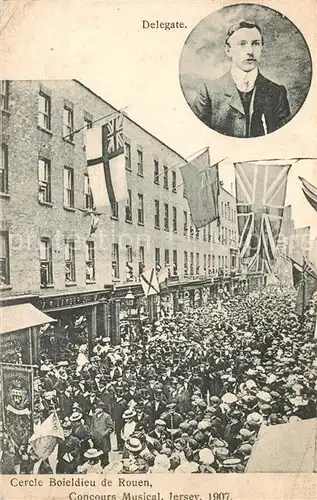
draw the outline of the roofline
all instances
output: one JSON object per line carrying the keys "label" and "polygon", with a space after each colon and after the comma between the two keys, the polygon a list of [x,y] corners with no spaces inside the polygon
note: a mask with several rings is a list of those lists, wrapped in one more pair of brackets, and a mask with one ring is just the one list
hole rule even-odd
{"label": "roofline", "polygon": [[226,192],[228,194],[233,198],[236,199],[234,195],[228,191],[222,186],[220,186],[222,190]]}
{"label": "roofline", "polygon": [[[187,162],[186,158],[185,158],[176,151],[161,140],[153,134],[147,130],[138,123],[132,119],[128,115],[127,117],[131,123],[137,126],[142,130],[148,134],[159,142],[164,146],[174,153],[182,160]],[[115,111],[119,111],[118,109],[103,98],[77,79],[73,79],[73,81],[77,83],[84,88],[103,102],[109,106]]]}

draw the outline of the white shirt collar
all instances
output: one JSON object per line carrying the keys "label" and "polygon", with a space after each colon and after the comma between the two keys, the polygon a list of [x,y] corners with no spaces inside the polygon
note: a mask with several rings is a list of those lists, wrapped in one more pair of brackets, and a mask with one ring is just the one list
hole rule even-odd
{"label": "white shirt collar", "polygon": [[255,68],[249,72],[245,72],[236,66],[234,64],[231,69],[231,74],[234,82],[237,88],[242,92],[247,92],[251,91],[254,87],[256,79],[258,75],[258,68]]}

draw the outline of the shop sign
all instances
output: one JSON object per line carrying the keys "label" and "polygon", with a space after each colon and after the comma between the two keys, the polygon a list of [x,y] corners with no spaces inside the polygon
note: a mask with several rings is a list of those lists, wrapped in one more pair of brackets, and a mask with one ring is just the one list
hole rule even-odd
{"label": "shop sign", "polygon": [[82,305],[87,305],[96,303],[98,300],[107,298],[107,293],[89,293],[87,294],[83,294],[65,295],[54,297],[42,298],[40,306],[42,310],[63,308],[66,307],[74,307]]}

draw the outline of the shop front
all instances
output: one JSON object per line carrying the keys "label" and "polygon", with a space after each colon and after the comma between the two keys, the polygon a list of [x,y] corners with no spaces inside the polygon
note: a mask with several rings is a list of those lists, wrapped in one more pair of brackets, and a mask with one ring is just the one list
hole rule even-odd
{"label": "shop front", "polygon": [[90,353],[93,346],[93,339],[98,336],[108,336],[110,328],[109,321],[109,300],[111,293],[111,287],[107,289],[91,292],[83,292],[62,294],[46,295],[38,298],[38,307],[44,312],[48,314],[55,319],[54,325],[50,327],[46,326],[41,329],[40,334],[40,347],[43,354],[48,354],[55,362],[65,358],[65,356],[74,354],[74,345],[87,343]]}
{"label": "shop front", "polygon": [[0,362],[14,364],[34,365],[38,363],[38,358],[40,346],[40,337],[39,333],[43,325],[50,325],[55,322],[54,318],[46,314],[35,307],[30,303],[21,303],[19,304],[8,305],[1,308],[0,335]]}

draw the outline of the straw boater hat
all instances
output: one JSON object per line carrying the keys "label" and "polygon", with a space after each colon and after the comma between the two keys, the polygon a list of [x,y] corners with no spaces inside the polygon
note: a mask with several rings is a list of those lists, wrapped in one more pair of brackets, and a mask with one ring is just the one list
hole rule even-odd
{"label": "straw boater hat", "polygon": [[73,412],[71,416],[69,418],[70,422],[75,422],[79,421],[83,418],[83,414],[77,411]]}
{"label": "straw boater hat", "polygon": [[90,448],[84,453],[84,457],[88,459],[91,459],[100,457],[103,453],[101,450],[97,450],[96,448]]}
{"label": "straw boater hat", "polygon": [[136,416],[136,412],[130,409],[129,409],[125,411],[122,416],[123,419],[128,419],[132,418]]}
{"label": "straw boater hat", "polygon": [[126,441],[125,446],[129,451],[135,452],[140,451],[142,450],[142,446],[141,441],[137,438],[131,438]]}

